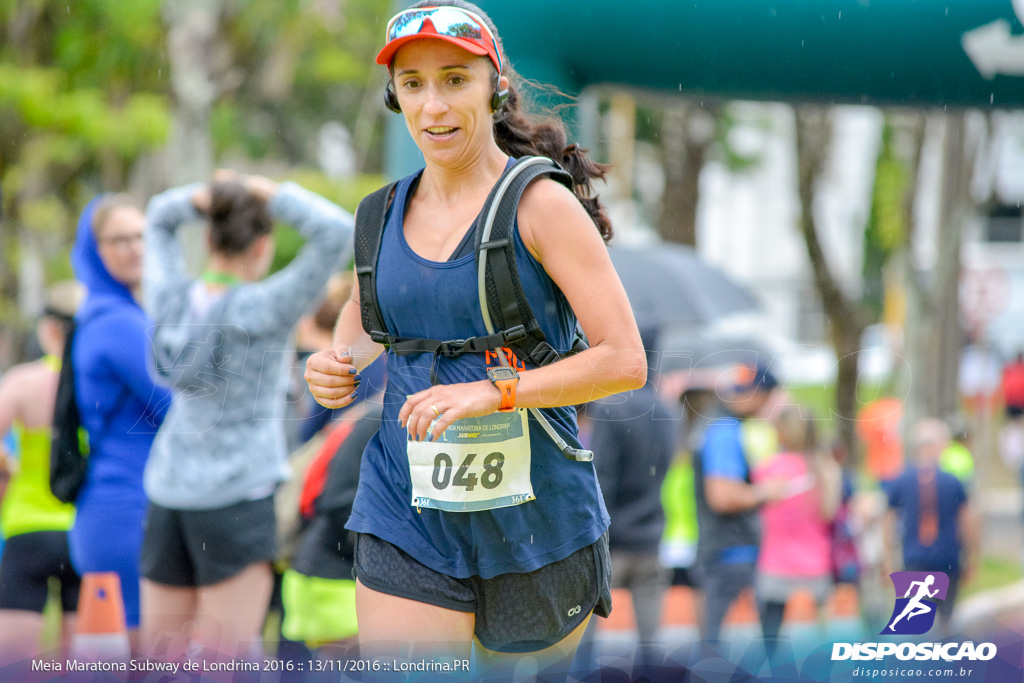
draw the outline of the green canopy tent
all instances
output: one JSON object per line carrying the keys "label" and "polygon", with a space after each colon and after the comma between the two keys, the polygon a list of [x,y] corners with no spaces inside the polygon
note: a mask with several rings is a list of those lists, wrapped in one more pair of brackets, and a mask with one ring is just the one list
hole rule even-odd
{"label": "green canopy tent", "polygon": [[[1024,0],[670,0],[479,0],[478,4],[494,18],[515,68],[524,76],[575,95],[591,84],[610,84],[697,97],[890,106],[1016,108],[1024,102]],[[396,116],[390,131],[388,169],[393,177],[414,169],[420,159],[404,131],[404,125]]]}

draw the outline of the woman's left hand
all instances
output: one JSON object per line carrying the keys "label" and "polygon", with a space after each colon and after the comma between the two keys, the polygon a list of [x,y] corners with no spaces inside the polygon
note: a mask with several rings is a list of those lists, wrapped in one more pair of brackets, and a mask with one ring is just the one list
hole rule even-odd
{"label": "woman's left hand", "polygon": [[243,182],[246,188],[251,194],[268,202],[276,193],[278,188],[278,183],[266,177],[257,175],[246,175]]}
{"label": "woman's left hand", "polygon": [[459,419],[488,415],[497,411],[501,402],[500,392],[486,379],[477,382],[443,385],[437,385],[408,397],[399,414],[399,420],[402,426],[406,427],[410,438],[417,441],[434,440],[449,426]]}

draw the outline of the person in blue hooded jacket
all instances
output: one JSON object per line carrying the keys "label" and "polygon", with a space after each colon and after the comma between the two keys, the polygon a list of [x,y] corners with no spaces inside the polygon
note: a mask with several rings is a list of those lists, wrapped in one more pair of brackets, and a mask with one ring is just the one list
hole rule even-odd
{"label": "person in blue hooded jacket", "polygon": [[145,219],[141,210],[128,196],[107,194],[92,200],[81,214],[71,258],[76,278],[88,289],[88,296],[76,316],[77,325],[72,352],[77,401],[83,425],[89,436],[89,464],[84,484],[76,500],[77,515],[69,536],[71,558],[77,573],[113,571],[119,575],[129,630],[137,629],[139,622],[139,560],[147,502],[141,479],[153,439],[170,402],[170,391],[156,385],[148,367],[149,343],[146,331],[151,324],[136,298],[142,281]]}

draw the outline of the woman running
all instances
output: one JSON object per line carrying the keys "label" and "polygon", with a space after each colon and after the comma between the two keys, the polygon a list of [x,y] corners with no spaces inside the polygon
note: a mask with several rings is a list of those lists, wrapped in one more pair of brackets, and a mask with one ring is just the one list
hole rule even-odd
{"label": "woman running", "polygon": [[[568,459],[527,408],[537,409],[571,448],[580,448],[574,405],[642,386],[646,377],[645,356],[630,307],[601,238],[610,239],[611,225],[598,201],[590,197],[591,181],[606,172],[575,145],[567,145],[563,125],[558,120],[535,120],[524,115],[516,80],[491,21],[473,4],[449,0],[414,5],[388,22],[385,46],[376,58],[392,75],[385,95],[389,108],[400,111],[427,167],[397,183],[384,226],[376,272],[376,296],[389,331],[398,337],[456,340],[487,336],[478,299],[473,227],[490,190],[517,156],[550,156],[573,175],[576,193],[545,177],[532,183],[523,194],[513,235],[518,274],[530,305],[549,343],[562,355],[572,348],[577,319],[589,340],[590,349],[539,368],[505,350],[517,374],[490,351],[458,355],[387,352],[388,382],[381,430],[366,449],[349,529],[358,532],[355,575],[360,647],[364,655],[411,656],[445,652],[468,659],[474,641],[486,665],[508,662],[499,653],[532,653],[543,667],[571,658],[592,612],[605,616],[610,608],[606,513],[592,464]],[[311,356],[305,373],[312,393],[322,405],[335,408],[352,402],[360,371],[384,350],[361,327],[360,296],[357,287],[339,317],[332,349]]]}

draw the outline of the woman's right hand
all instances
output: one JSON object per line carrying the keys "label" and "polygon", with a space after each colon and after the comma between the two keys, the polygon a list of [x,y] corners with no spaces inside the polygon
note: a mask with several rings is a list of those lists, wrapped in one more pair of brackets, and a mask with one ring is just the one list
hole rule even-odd
{"label": "woman's right hand", "polygon": [[192,204],[198,213],[204,216],[209,213],[211,202],[211,192],[208,185],[204,184],[194,192],[192,196]]}
{"label": "woman's right hand", "polygon": [[276,181],[260,175],[245,175],[243,178],[243,183],[247,190],[253,195],[268,202],[276,193],[279,185]]}
{"label": "woman's right hand", "polygon": [[349,405],[357,396],[356,390],[361,380],[350,351],[340,352],[334,349],[330,349],[313,354],[307,361],[305,379],[311,392],[317,403],[327,408],[334,409]]}

